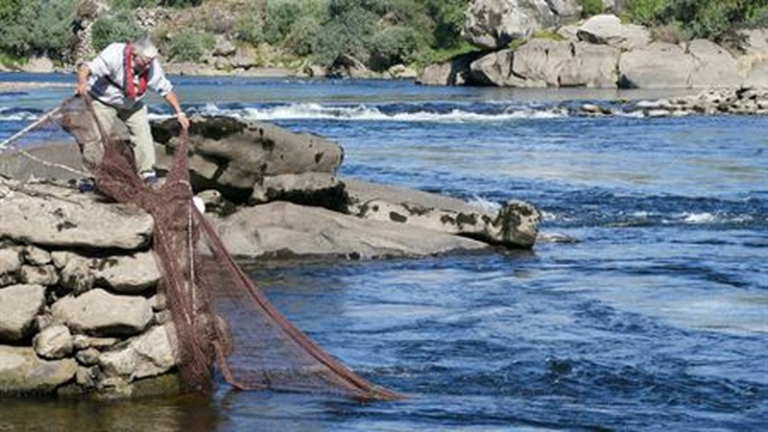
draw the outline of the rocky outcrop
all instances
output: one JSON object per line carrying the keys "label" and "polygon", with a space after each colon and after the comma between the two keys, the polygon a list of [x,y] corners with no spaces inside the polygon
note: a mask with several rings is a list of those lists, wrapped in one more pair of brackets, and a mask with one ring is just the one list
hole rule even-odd
{"label": "rocky outcrop", "polygon": [[[617,16],[608,14],[594,16],[576,25],[548,28],[558,36],[551,38],[528,38],[548,21],[531,19],[546,4],[542,1],[473,1],[467,11],[467,39],[482,50],[461,58],[470,62],[456,60],[426,67],[416,82],[427,85],[469,85],[515,87],[667,88],[736,88],[742,86],[768,87],[768,33],[764,30],[750,30],[741,32],[742,45],[740,50],[728,49],[707,40],[693,40],[686,43],[674,44],[652,40],[651,32],[645,27],[622,23]],[[605,4],[607,10],[621,9],[623,4]],[[512,39],[525,40],[514,48],[508,47]],[[548,3],[549,11],[558,10],[553,1]]]}
{"label": "rocky outcrop", "polygon": [[458,199],[401,188],[385,186],[350,179],[344,180],[349,197],[349,205],[347,212],[360,218],[390,222],[458,235],[464,237],[479,240],[485,243],[510,247],[531,247],[535,242],[541,217],[540,212],[530,204],[514,200],[501,205],[498,211],[489,211]]}
{"label": "rocky outcrop", "polygon": [[[342,162],[343,152],[340,146],[320,136],[309,134],[296,134],[267,123],[241,121],[231,117],[217,116],[207,117],[193,116],[190,129],[191,145],[190,164],[193,186],[196,190],[213,189],[221,191],[228,199],[240,203],[249,201],[255,189],[261,190],[266,177],[287,174],[301,174],[313,172],[333,173]],[[178,134],[178,123],[172,120],[153,123],[152,132],[157,142],[163,146],[159,163],[161,170],[169,167]],[[259,201],[260,193],[255,199]]]}
{"label": "rocky outcrop", "polygon": [[493,50],[504,48],[513,40],[529,38],[535,31],[554,25],[557,17],[546,0],[474,0],[470,4],[465,14],[466,18],[463,30],[463,35],[468,41],[482,49]]}

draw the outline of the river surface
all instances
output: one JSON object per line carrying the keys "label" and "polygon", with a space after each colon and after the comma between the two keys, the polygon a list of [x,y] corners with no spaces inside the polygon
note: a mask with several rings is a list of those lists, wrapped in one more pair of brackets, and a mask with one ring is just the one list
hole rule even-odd
{"label": "river surface", "polygon": [[[633,113],[600,118],[582,117],[575,108],[588,100],[622,111],[622,101],[657,95],[600,91],[421,87],[406,81],[348,81],[179,77],[174,80],[186,111],[223,114],[273,122],[294,131],[318,133],[343,145],[346,156],[339,175],[450,195],[493,208],[498,202],[517,198],[536,204],[545,215],[541,230],[577,238],[579,243],[538,243],[532,251],[421,259],[346,262],[248,263],[248,271],[283,313],[333,355],[370,380],[408,395],[404,401],[362,404],[331,396],[231,391],[222,383],[213,395],[114,403],[72,402],[44,399],[0,399],[0,431],[334,431],[685,430],[768,431],[768,117],[716,116],[649,118]],[[7,138],[72,93],[69,86],[0,93],[0,139]],[[67,138],[61,131],[48,127],[26,136],[18,146]],[[73,82],[71,75],[0,75],[0,80]],[[159,117],[169,114],[161,99],[152,99],[152,113]]]}

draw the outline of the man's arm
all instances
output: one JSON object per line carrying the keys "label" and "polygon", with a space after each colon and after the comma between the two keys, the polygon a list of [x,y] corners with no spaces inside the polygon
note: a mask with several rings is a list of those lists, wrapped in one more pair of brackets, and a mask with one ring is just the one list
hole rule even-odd
{"label": "man's arm", "polygon": [[180,125],[184,130],[188,129],[189,125],[189,120],[186,115],[182,110],[180,104],[176,95],[174,91],[170,91],[164,95],[166,102],[171,106]]}

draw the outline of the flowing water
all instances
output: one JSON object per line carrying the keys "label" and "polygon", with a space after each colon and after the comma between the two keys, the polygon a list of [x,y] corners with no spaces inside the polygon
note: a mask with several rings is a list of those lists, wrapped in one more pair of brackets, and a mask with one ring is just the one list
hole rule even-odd
{"label": "flowing water", "polygon": [[[217,113],[273,122],[296,132],[314,132],[339,142],[346,151],[340,175],[451,195],[493,208],[499,201],[522,199],[536,204],[545,214],[541,231],[575,237],[579,243],[538,243],[533,250],[452,257],[349,262],[248,263],[249,272],[282,311],[329,352],[372,381],[407,394],[405,401],[365,404],[327,396],[231,391],[222,383],[214,395],[102,404],[48,400],[0,400],[0,430],[314,431],[513,430],[768,430],[768,145],[766,117],[702,116],[657,119],[627,113],[599,119],[578,115],[578,104],[592,100],[621,111],[623,100],[657,95],[600,91],[418,87],[409,82],[299,80],[182,77],[174,80],[188,112]],[[71,87],[54,87],[0,93],[0,140],[11,135],[71,94]],[[62,132],[51,128],[32,132],[20,145],[66,139]],[[72,82],[74,77],[7,75],[0,79]],[[153,116],[170,113],[159,99],[152,100]]]}

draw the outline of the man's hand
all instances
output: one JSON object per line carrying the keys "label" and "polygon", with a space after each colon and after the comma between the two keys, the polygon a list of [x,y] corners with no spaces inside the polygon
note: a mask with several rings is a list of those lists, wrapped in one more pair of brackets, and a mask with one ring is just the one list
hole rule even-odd
{"label": "man's hand", "polygon": [[80,83],[78,82],[75,88],[75,95],[80,96],[84,96],[87,92],[87,83]]}
{"label": "man's hand", "polygon": [[188,118],[184,112],[179,112],[176,114],[176,118],[180,125],[183,130],[187,130],[189,127],[190,122]]}
{"label": "man's hand", "polygon": [[87,63],[83,63],[78,66],[77,73],[77,83],[75,89],[75,95],[80,96],[86,95],[88,88],[88,78],[90,75],[90,69]]}

